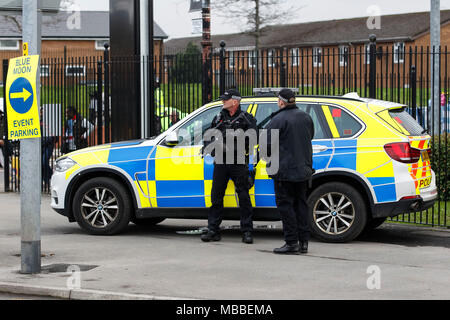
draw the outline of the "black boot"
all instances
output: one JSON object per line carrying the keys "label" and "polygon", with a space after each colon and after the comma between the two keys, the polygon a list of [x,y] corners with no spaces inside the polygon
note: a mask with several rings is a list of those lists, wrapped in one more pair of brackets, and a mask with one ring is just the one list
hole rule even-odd
{"label": "black boot", "polygon": [[300,253],[304,254],[308,252],[308,241],[300,241]]}
{"label": "black boot", "polygon": [[221,236],[220,233],[212,231],[209,231],[205,234],[201,235],[201,240],[204,242],[216,241],[220,241],[221,240]]}
{"label": "black boot", "polygon": [[247,244],[251,244],[253,243],[253,239],[252,234],[250,231],[246,231],[248,232],[244,232],[242,238],[242,242],[246,243]]}
{"label": "black boot", "polygon": [[272,251],[276,254],[298,254],[299,250],[299,245],[297,244],[286,244],[280,248],[276,248]]}

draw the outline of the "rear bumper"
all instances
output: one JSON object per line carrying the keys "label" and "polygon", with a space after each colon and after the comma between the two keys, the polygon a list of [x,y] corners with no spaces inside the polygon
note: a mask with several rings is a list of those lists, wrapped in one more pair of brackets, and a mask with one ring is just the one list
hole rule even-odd
{"label": "rear bumper", "polygon": [[413,199],[401,200],[396,202],[392,202],[383,204],[375,204],[372,210],[372,214],[373,218],[390,217],[396,216],[400,214],[424,211],[433,206],[436,201],[437,196],[436,198],[429,200],[425,201],[421,198],[417,199]]}

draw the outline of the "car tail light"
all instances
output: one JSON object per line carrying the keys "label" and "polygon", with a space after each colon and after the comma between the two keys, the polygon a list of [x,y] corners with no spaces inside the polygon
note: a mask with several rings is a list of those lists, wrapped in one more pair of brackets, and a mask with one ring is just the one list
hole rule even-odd
{"label": "car tail light", "polygon": [[413,196],[406,196],[401,198],[400,200],[408,200],[415,199],[419,199],[421,198],[420,195],[415,195]]}
{"label": "car tail light", "polygon": [[408,142],[402,142],[398,143],[394,143],[386,144],[384,148],[387,154],[393,159],[400,162],[405,163],[415,163],[419,161],[421,154],[421,150],[412,148]]}

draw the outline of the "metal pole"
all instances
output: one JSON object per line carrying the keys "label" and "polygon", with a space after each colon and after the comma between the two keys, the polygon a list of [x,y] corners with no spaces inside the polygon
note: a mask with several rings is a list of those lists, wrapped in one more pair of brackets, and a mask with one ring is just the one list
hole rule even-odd
{"label": "metal pole", "polygon": [[[41,237],[40,216],[41,194],[41,142],[39,138],[21,140],[20,145],[20,172],[21,180],[20,184],[21,206],[21,273],[28,274],[41,273]],[[22,15],[23,27],[23,42],[29,43],[29,55],[40,55],[41,47],[41,0],[23,0],[23,11]],[[38,106],[40,102],[40,81],[39,72],[37,72],[36,87],[36,95]]]}
{"label": "metal pole", "polygon": [[[7,130],[5,130],[5,137],[0,137],[0,139],[4,139],[3,153],[4,159],[4,189],[5,193],[10,191],[10,179],[9,172],[10,168],[9,159],[10,155],[8,151],[8,147],[9,143]],[[4,113],[4,128],[7,128],[7,119],[6,96],[6,80],[9,66],[9,62],[6,58],[3,62],[3,81],[4,87],[3,85]]]}
{"label": "metal pole", "polygon": [[417,117],[417,84],[416,67],[413,65],[411,68],[411,78],[410,82],[412,98],[411,101],[412,113],[415,120]]}
{"label": "metal pole", "polygon": [[211,75],[212,73],[211,58],[211,50],[212,46],[210,30],[211,25],[210,6],[210,0],[203,0],[202,7],[203,32],[202,39],[202,56],[203,66],[202,97],[202,101],[204,105],[212,100]]}
{"label": "metal pole", "polygon": [[104,80],[105,84],[104,85],[104,90],[105,94],[104,97],[104,101],[105,109],[104,107],[105,121],[105,142],[108,143],[110,142],[110,88],[109,83],[110,85],[109,68],[109,44],[105,44],[104,47],[105,47],[104,56],[104,71],[105,75]]}
{"label": "metal pole", "polygon": [[430,15],[430,45],[432,52],[430,59],[430,64],[433,68],[430,68],[431,76],[430,74],[430,79],[432,79],[432,90],[431,88],[432,95],[431,99],[432,103],[432,107],[431,112],[433,121],[432,126],[432,133],[439,133],[439,128],[440,120],[439,116],[440,106],[439,78],[440,78],[439,72],[440,68],[440,59],[439,54],[440,44],[440,0],[431,0]]}
{"label": "metal pole", "polygon": [[155,86],[154,63],[154,21],[153,23],[154,15],[154,7],[153,0],[149,0],[148,3],[148,53],[149,57],[148,62],[149,66],[148,67],[148,90],[149,88],[148,97],[148,118],[149,122],[148,126],[149,130],[149,137],[157,135],[156,129],[155,106]]}
{"label": "metal pole", "polygon": [[369,36],[370,44],[370,49],[369,56],[370,54],[369,79],[369,97],[373,99],[377,98],[376,97],[376,36],[373,34]]}
{"label": "metal pole", "polygon": [[221,46],[220,53],[220,95],[223,95],[225,91],[225,81],[226,77],[225,72],[225,48],[226,44],[225,41],[222,40],[220,43],[220,48]]}

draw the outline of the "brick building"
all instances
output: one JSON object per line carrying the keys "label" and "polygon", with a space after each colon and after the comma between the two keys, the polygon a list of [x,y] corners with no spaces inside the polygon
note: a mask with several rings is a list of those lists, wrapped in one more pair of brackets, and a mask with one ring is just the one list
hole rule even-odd
{"label": "brick building", "polygon": [[[217,54],[222,39],[226,44],[227,68],[241,74],[258,68],[268,84],[277,85],[275,75],[279,73],[279,67],[282,63],[286,67],[289,77],[304,78],[296,82],[302,85],[309,85],[316,80],[314,74],[327,75],[349,73],[362,77],[364,73],[368,73],[367,66],[369,62],[369,36],[375,33],[377,48],[377,70],[406,77],[412,65],[416,65],[424,68],[429,60],[428,53],[433,50],[428,47],[430,42],[430,17],[429,12],[413,13],[380,16],[380,29],[368,29],[368,17],[270,26],[261,29],[260,51],[256,54],[254,43],[254,38],[247,33],[219,35],[212,35],[213,48]],[[164,44],[166,53],[176,53],[184,50],[190,41],[201,48],[201,37],[191,37],[167,40]],[[441,50],[444,54],[450,44],[450,10],[441,10]],[[214,64],[214,69],[219,68],[218,64]],[[444,75],[445,70],[441,68]]]}
{"label": "brick building", "polygon": [[[103,56],[104,49],[104,44],[109,42],[110,18],[108,11],[86,11],[77,13],[61,11],[57,13],[44,12],[42,19],[42,43],[41,56],[45,59],[62,58],[67,57],[70,61],[72,58],[87,57],[96,57]],[[22,18],[20,12],[8,11],[0,11],[0,61],[21,55],[21,32]],[[162,29],[154,22],[154,37],[155,55],[160,55],[163,51],[163,40],[169,38]],[[0,71],[2,67],[0,64]]]}

